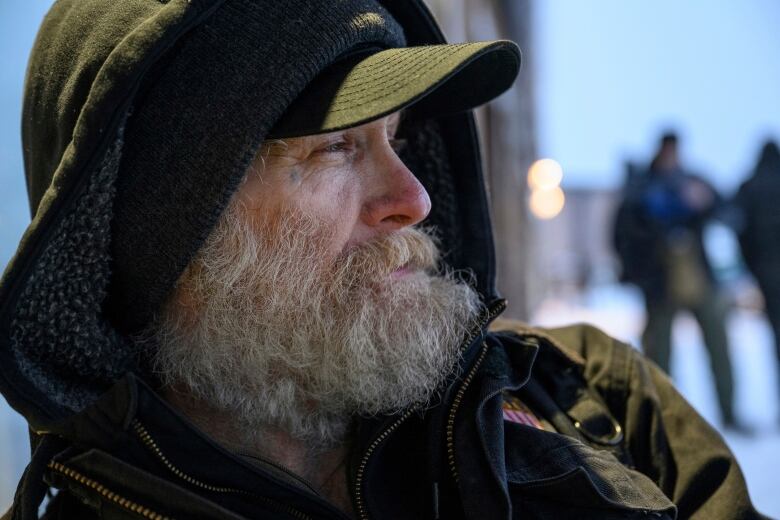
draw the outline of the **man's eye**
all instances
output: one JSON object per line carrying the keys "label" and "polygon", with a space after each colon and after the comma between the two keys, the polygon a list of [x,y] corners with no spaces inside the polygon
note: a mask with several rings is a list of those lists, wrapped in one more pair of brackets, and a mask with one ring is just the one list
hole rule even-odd
{"label": "man's eye", "polygon": [[395,138],[391,138],[389,141],[390,145],[395,152],[400,153],[407,147],[408,141],[405,139]]}
{"label": "man's eye", "polygon": [[350,150],[350,144],[346,141],[339,141],[337,142],[331,143],[319,149],[318,152],[323,153],[329,154],[336,153],[342,153]]}

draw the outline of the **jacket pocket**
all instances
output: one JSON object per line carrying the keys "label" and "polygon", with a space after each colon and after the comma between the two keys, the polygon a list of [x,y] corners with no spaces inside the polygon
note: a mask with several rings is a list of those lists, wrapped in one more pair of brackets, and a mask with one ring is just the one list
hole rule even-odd
{"label": "jacket pocket", "polygon": [[676,507],[648,477],[621,464],[612,454],[592,449],[579,443],[553,450],[530,466],[520,467],[507,473],[511,501],[516,518],[570,518],[587,519],[647,518],[676,519]]}

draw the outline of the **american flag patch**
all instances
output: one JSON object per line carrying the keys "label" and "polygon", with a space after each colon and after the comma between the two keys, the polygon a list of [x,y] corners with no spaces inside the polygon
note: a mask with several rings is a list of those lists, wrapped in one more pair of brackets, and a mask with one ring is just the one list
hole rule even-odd
{"label": "american flag patch", "polygon": [[502,407],[504,420],[537,428],[538,429],[544,429],[544,427],[529,408],[517,398],[513,396],[505,394]]}

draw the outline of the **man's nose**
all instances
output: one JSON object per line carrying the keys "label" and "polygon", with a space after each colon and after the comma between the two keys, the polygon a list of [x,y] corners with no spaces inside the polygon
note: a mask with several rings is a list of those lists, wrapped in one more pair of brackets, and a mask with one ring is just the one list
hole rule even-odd
{"label": "man's nose", "polygon": [[363,218],[365,223],[375,228],[379,228],[383,231],[392,231],[417,224],[426,218],[431,209],[431,200],[425,188],[394,152],[390,148],[369,182],[374,185],[368,188],[369,195],[363,206]]}

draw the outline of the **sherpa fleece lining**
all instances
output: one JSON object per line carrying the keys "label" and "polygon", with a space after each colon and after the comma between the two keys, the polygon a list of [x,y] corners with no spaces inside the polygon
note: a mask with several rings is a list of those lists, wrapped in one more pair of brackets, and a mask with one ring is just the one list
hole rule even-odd
{"label": "sherpa fleece lining", "polygon": [[39,389],[60,405],[75,411],[82,409],[131,366],[132,352],[130,345],[104,319],[102,309],[110,276],[110,261],[109,250],[113,201],[123,141],[121,129],[118,138],[106,153],[97,171],[92,175],[70,212],[61,221],[34,269],[19,299],[11,325],[11,345],[19,369]]}

